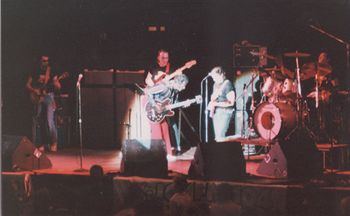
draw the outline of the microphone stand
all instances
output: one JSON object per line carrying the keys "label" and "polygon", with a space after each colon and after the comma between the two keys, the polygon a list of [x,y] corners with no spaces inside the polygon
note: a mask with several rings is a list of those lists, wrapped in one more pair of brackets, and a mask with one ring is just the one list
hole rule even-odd
{"label": "microphone stand", "polygon": [[245,105],[246,101],[246,95],[247,91],[246,90],[247,86],[248,85],[244,84],[243,91],[243,102],[242,117],[242,121],[241,136],[242,138],[246,138],[245,123],[245,119],[246,103]]}
{"label": "microphone stand", "polygon": [[81,106],[81,96],[80,79],[81,79],[80,77],[76,85],[77,104],[77,114],[79,131],[79,135],[80,151],[80,168],[73,171],[76,172],[85,172],[89,171],[85,169],[83,167],[83,151],[82,134],[82,123]]}
{"label": "microphone stand", "polygon": [[[203,86],[203,82],[205,82],[205,97],[204,102],[205,106],[204,107],[205,119],[205,123],[204,128],[205,126],[204,133],[204,142],[207,143],[208,141],[208,120],[209,122],[208,115],[208,108],[207,110],[208,102],[208,78],[210,77],[209,73],[207,76],[202,79],[201,84],[201,94],[203,99],[203,92],[202,88]],[[202,132],[201,134],[202,129],[201,125],[201,121],[199,122],[200,128],[200,138],[202,142]],[[202,111],[202,108],[201,109]]]}

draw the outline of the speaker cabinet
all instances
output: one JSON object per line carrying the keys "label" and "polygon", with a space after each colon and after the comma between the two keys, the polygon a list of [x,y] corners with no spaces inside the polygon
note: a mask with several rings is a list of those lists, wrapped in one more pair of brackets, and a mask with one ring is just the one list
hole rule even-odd
{"label": "speaker cabinet", "polygon": [[122,147],[122,153],[121,172],[126,175],[132,176],[157,177],[166,177],[168,173],[168,166],[166,157],[166,153],[165,144],[163,140],[137,139],[130,140],[126,140]]}
{"label": "speaker cabinet", "polygon": [[83,139],[84,147],[95,148],[110,148],[115,147],[116,143],[115,142],[114,132],[115,122],[113,111],[113,88],[92,88],[86,87],[82,89],[82,115]]}
{"label": "speaker cabinet", "polygon": [[24,170],[44,169],[51,168],[52,166],[51,162],[45,154],[39,152],[32,143],[27,137],[3,135],[2,138],[2,167],[4,171],[11,171],[15,169]]}
{"label": "speaker cabinet", "polygon": [[238,142],[215,142],[211,143],[204,143],[200,145],[197,149],[195,153],[194,159],[191,164],[189,175],[195,178],[210,180],[231,180],[242,179],[246,174],[246,166],[245,161],[242,150],[241,144]]}
{"label": "speaker cabinet", "polygon": [[300,129],[297,129],[294,133],[290,135],[288,139],[283,139],[279,141],[279,143],[274,144],[266,155],[263,161],[259,165],[257,169],[257,173],[266,176],[276,178],[308,178],[317,176],[322,174],[322,157],[321,153],[317,149],[316,144],[308,134]]}

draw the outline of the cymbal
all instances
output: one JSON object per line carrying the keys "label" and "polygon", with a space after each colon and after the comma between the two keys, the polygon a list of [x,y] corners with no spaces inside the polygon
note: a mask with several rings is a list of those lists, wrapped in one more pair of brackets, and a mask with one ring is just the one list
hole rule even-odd
{"label": "cymbal", "polygon": [[304,64],[301,69],[301,78],[302,80],[306,80],[312,78],[314,78],[317,72],[318,78],[319,79],[324,79],[325,77],[326,76],[332,72],[332,69],[330,65],[326,64],[318,63],[316,64],[312,62],[306,64]]}
{"label": "cymbal", "polygon": [[293,58],[300,57],[309,57],[310,55],[309,53],[295,52],[290,52],[288,53],[284,53],[284,56],[289,57],[295,57]]}
{"label": "cymbal", "polygon": [[271,67],[273,68],[264,68],[264,71],[269,71],[267,72],[276,71],[281,71],[281,69],[276,67]]}
{"label": "cymbal", "polygon": [[[331,96],[331,92],[326,90],[322,90],[320,91],[319,92],[319,99],[320,101],[329,102],[330,96]],[[316,98],[316,91],[313,91],[311,92],[306,96],[309,98]]]}
{"label": "cymbal", "polygon": [[318,68],[317,72],[319,76],[325,76],[331,73],[332,71],[332,69],[330,65],[321,63],[318,63],[318,67],[317,70]]}
{"label": "cymbal", "polygon": [[339,90],[336,92],[340,95],[349,95],[350,94],[350,90]]}

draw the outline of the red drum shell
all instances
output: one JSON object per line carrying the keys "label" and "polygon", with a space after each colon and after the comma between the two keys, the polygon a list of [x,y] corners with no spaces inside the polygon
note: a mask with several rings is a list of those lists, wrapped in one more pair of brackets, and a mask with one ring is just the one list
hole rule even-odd
{"label": "red drum shell", "polygon": [[285,136],[295,128],[297,123],[297,113],[295,107],[287,103],[277,102],[279,103],[272,103],[266,102],[259,105],[256,109],[253,116],[254,121],[254,125],[257,132],[263,139],[268,140],[272,140],[275,138],[282,138]]}

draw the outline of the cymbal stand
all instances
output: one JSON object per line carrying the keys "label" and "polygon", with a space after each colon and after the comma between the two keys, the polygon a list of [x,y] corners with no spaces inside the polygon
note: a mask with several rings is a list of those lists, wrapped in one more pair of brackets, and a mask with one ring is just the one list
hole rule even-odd
{"label": "cymbal stand", "polygon": [[[296,64],[297,80],[298,95],[297,93],[298,100],[297,103],[297,109],[299,113],[301,110],[301,103],[302,95],[301,86],[300,75],[299,58],[300,57],[296,56]],[[298,51],[295,52],[298,53]]]}
{"label": "cymbal stand", "polygon": [[[297,129],[301,129],[301,128],[305,129],[310,136],[313,140],[316,140],[316,136],[305,124],[303,116],[304,110],[303,102],[302,97],[301,81],[300,74],[299,58],[297,54],[296,56],[296,63],[297,81],[297,121],[297,125],[286,137],[286,139],[290,139],[289,138]],[[298,51],[295,52],[298,53]]]}
{"label": "cymbal stand", "polygon": [[[325,107],[323,106],[320,107],[320,93],[319,88],[322,84],[322,80],[320,84],[319,80],[318,69],[318,65],[316,62],[315,67],[316,67],[315,82],[315,105],[317,117],[318,125],[319,125],[318,129],[319,134],[324,134],[326,139],[329,141],[331,141],[332,140],[329,135],[327,131],[325,129],[325,112]],[[318,141],[320,140],[319,138]],[[323,110],[320,110],[321,109]]]}

